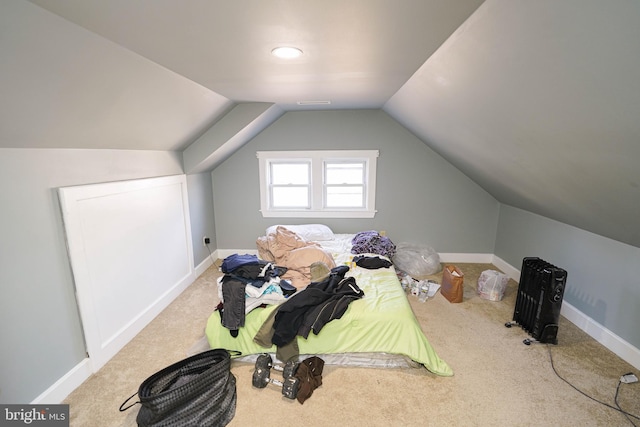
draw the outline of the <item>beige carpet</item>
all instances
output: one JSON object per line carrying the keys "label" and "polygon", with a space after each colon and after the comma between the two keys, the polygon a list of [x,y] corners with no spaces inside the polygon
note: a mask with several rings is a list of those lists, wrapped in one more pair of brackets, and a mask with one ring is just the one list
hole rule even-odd
{"label": "beige carpet", "polygon": [[[503,301],[496,302],[482,299],[475,294],[476,281],[482,271],[496,267],[486,264],[457,264],[465,274],[464,303],[451,304],[438,293],[433,299],[421,304],[413,295],[408,297],[425,334],[441,357],[450,364],[455,373],[454,377],[438,377],[422,369],[385,369],[325,366],[322,386],[303,404],[283,398],[277,388],[255,389],[251,384],[253,365],[233,362],[232,373],[237,377],[237,410],[230,426],[504,426],[632,426],[625,416],[580,394],[556,376],[550,364],[549,349],[558,373],[593,398],[615,407],[614,397],[621,374],[637,371],[563,318],[560,323],[558,345],[534,344],[527,346],[521,342],[528,336],[520,327],[507,328],[503,325],[512,318],[518,284],[511,280]],[[155,372],[191,354],[201,342],[206,321],[218,301],[215,280],[220,273],[212,266],[145,329],[97,373],[90,378],[64,401],[70,405],[71,426],[134,426],[138,405],[123,414],[117,409],[125,399],[136,392],[141,382]],[[618,401],[623,409],[640,417],[640,383],[621,385]],[[640,419],[631,419],[640,427]]]}

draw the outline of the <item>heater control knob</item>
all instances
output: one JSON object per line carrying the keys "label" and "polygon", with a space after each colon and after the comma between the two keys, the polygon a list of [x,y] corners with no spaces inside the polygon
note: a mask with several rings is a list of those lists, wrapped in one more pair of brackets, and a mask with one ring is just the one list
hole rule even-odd
{"label": "heater control knob", "polygon": [[554,291],[554,292],[551,297],[553,302],[557,302],[561,300],[562,300],[563,291],[563,287],[561,286],[557,286]]}

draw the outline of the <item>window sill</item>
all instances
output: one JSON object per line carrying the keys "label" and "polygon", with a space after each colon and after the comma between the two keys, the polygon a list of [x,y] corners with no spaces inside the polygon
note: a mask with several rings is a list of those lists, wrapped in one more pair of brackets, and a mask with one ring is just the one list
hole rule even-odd
{"label": "window sill", "polygon": [[261,211],[263,218],[374,218],[377,211]]}

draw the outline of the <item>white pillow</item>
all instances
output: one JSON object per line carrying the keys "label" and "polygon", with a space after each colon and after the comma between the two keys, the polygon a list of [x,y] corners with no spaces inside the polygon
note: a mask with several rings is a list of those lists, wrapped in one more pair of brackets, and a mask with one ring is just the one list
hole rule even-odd
{"label": "white pillow", "polygon": [[306,241],[321,241],[334,240],[335,236],[331,229],[327,226],[323,224],[304,224],[302,225],[274,225],[267,228],[266,235],[275,233],[278,226],[281,226],[295,233]]}

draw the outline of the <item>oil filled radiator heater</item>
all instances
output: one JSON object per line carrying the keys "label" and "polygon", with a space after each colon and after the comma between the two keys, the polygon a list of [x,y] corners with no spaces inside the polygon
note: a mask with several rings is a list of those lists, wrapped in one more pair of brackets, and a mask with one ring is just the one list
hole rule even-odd
{"label": "oil filled radiator heater", "polygon": [[[513,324],[518,324],[538,342],[557,344],[558,325],[567,275],[566,271],[536,257],[528,257],[523,259],[520,279],[513,318],[513,322],[508,322],[505,326],[509,327]],[[528,345],[532,342],[525,338],[524,343]]]}

